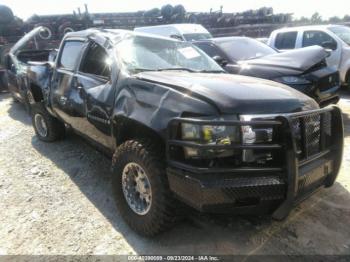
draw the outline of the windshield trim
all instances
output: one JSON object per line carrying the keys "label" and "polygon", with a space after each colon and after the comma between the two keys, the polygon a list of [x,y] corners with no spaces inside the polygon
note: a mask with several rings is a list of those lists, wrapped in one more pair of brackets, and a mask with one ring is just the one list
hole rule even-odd
{"label": "windshield trim", "polygon": [[349,37],[349,42],[345,41],[345,39],[344,38],[340,36],[339,32],[336,32],[336,30],[333,30],[339,28],[344,29],[349,32],[349,36],[350,34],[350,28],[349,28],[346,26],[331,26],[327,29],[330,31],[335,35],[344,43],[348,45],[350,45],[350,39]]}

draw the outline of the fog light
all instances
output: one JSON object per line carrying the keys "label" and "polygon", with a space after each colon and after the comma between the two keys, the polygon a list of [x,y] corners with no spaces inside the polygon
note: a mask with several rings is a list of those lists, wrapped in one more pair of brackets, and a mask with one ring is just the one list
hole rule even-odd
{"label": "fog light", "polygon": [[184,151],[186,159],[187,158],[192,158],[197,157],[199,156],[199,152],[197,148],[185,147],[184,146]]}

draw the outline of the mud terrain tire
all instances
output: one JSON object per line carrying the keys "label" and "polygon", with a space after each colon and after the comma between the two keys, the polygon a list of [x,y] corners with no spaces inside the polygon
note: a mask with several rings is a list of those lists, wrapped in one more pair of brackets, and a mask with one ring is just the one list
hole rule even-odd
{"label": "mud terrain tire", "polygon": [[54,117],[50,115],[41,102],[36,104],[32,105],[31,109],[32,123],[36,134],[40,140],[47,142],[53,142],[60,139],[64,137],[65,133],[65,125],[61,121]]}
{"label": "mud terrain tire", "polygon": [[[164,159],[161,158],[162,154],[150,141],[142,140],[144,141],[129,140],[119,146],[114,155],[112,160],[113,174],[113,185],[115,192],[117,206],[120,213],[125,222],[135,231],[141,235],[149,237],[156,235],[169,229],[176,221],[176,206],[175,201],[170,191],[166,175]],[[129,163],[133,163],[141,167],[146,175],[150,185],[151,191],[151,202],[149,211],[141,215],[135,212],[127,201],[124,189],[123,180],[125,169]]]}

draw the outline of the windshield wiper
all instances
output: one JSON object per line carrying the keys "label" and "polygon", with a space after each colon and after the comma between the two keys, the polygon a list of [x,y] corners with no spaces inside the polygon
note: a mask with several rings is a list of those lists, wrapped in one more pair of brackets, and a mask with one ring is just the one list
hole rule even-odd
{"label": "windshield wiper", "polygon": [[156,69],[144,68],[132,68],[133,71],[138,71],[142,72],[143,71],[168,71],[175,70],[173,71],[177,70],[182,71],[194,72],[198,72],[200,71],[196,71],[188,68],[183,68],[177,67],[179,68],[160,68]]}
{"label": "windshield wiper", "polygon": [[196,71],[194,72],[203,73],[226,73],[226,71],[222,70],[199,70],[201,71]]}
{"label": "windshield wiper", "polygon": [[180,68],[162,68],[157,70],[157,71],[161,71],[176,70],[180,70],[196,73],[225,73],[225,71],[223,70],[195,70],[188,68],[182,68],[178,67]]}
{"label": "windshield wiper", "polygon": [[157,71],[155,69],[145,68],[133,68],[130,70],[137,71],[141,71],[139,72],[146,71]]}
{"label": "windshield wiper", "polygon": [[177,67],[175,68],[160,68],[156,69],[144,68],[134,68],[131,70],[137,71],[141,71],[139,72],[146,71],[175,71],[177,70],[182,71],[186,71],[194,73],[224,73],[227,71],[221,70],[195,70],[188,68]]}
{"label": "windshield wiper", "polygon": [[177,71],[176,70],[182,71],[195,72],[199,72],[194,70],[193,70],[189,68],[179,67],[176,67],[172,68],[160,68],[156,70],[153,71],[169,71],[173,70]]}

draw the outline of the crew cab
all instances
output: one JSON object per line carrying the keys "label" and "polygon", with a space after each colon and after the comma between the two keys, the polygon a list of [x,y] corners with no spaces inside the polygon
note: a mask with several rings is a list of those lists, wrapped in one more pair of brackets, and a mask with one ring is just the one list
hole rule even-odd
{"label": "crew cab", "polygon": [[308,26],[284,28],[273,31],[270,36],[268,41],[268,45],[281,51],[300,48],[315,45],[321,46],[330,51],[330,55],[327,59],[327,64],[340,72],[341,83],[350,87],[350,27],[339,25],[316,25],[314,26]]}
{"label": "crew cab", "polygon": [[250,76],[267,79],[283,83],[292,87],[315,99],[321,107],[334,103],[335,105],[339,100],[338,91],[340,87],[339,72],[335,69],[327,66],[326,61],[328,54],[322,47],[314,46],[281,53],[259,41],[248,37],[222,37],[192,42],[204,51],[221,65],[227,72],[235,74]]}
{"label": "crew cab", "polygon": [[335,181],[341,164],[343,143],[343,127],[340,109],[334,106],[321,109],[314,100],[290,87],[271,81],[250,77],[227,74],[208,56],[190,43],[167,38],[121,30],[90,29],[67,34],[62,41],[55,62],[45,62],[30,66],[28,76],[32,121],[36,135],[42,141],[52,142],[65,136],[65,128],[69,127],[112,156],[113,184],[118,209],[127,224],[139,234],[152,236],[169,228],[176,220],[180,202],[204,212],[233,212],[237,211],[270,212],[275,219],[285,219],[293,206],[320,187],[330,187]]}

